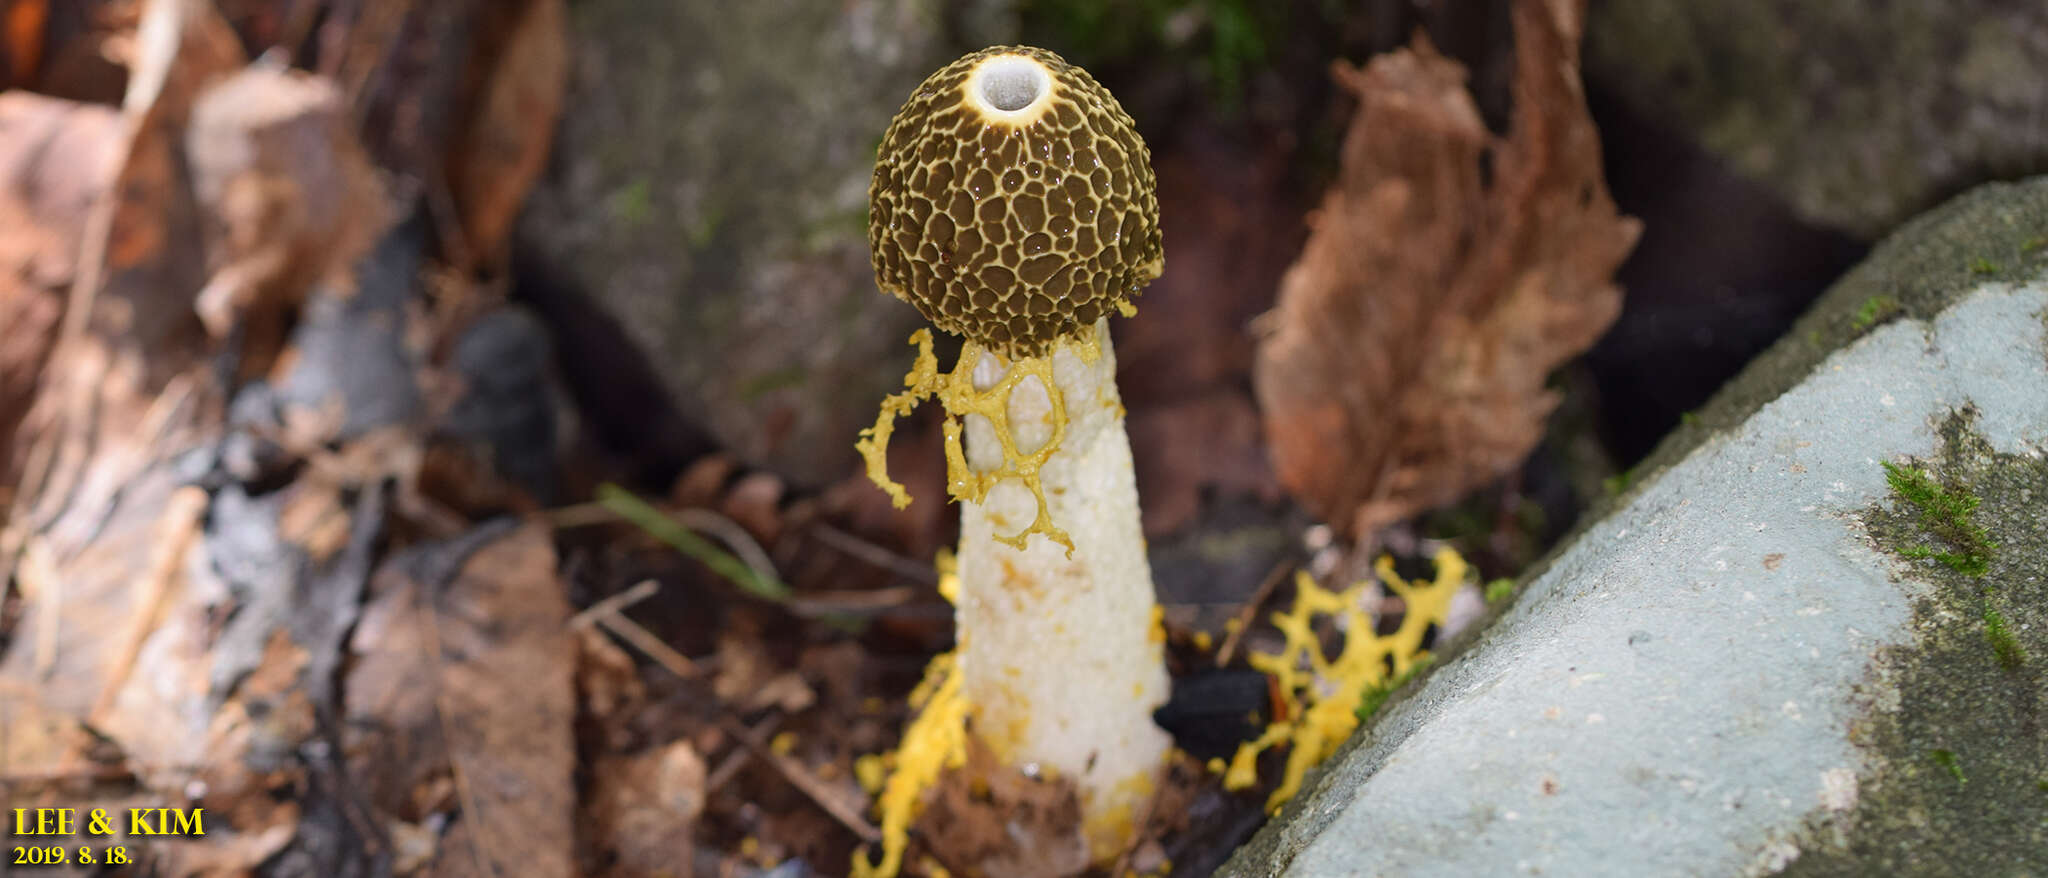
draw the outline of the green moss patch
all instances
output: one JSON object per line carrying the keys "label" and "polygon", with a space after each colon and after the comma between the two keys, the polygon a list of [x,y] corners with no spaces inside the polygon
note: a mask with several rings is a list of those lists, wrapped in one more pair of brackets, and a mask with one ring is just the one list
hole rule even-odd
{"label": "green moss patch", "polygon": [[2048,762],[2048,669],[2027,656],[2048,648],[2048,459],[1996,452],[1973,428],[1970,409],[1947,416],[1938,426],[1943,443],[1931,460],[1886,468],[1892,496],[1864,510],[1859,517],[1879,548],[1909,562],[1902,574],[1924,583],[1912,611],[1913,642],[1880,650],[1858,695],[1865,708],[1848,731],[1866,757],[1855,805],[1844,814],[1818,810],[1798,843],[1802,853],[1784,874],[1834,876],[1889,874],[2003,875],[2048,873],[2048,790],[2041,782]]}
{"label": "green moss patch", "polygon": [[1925,470],[1913,465],[1901,466],[1884,460],[1887,479],[1895,496],[1916,510],[1918,526],[1946,543],[1951,548],[1939,549],[1918,543],[1899,549],[1902,555],[1909,558],[1935,560],[1960,573],[1981,577],[1988,569],[1991,553],[1995,547],[1982,527],[1973,520],[1980,500],[1958,486],[1941,484]]}

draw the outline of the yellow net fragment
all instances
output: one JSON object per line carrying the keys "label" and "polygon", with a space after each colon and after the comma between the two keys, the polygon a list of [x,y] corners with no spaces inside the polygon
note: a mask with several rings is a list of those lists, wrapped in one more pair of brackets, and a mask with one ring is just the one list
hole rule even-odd
{"label": "yellow net fragment", "polygon": [[[908,844],[908,829],[919,810],[924,793],[936,783],[944,770],[966,764],[968,703],[961,691],[962,677],[957,668],[958,645],[954,651],[937,655],[928,665],[923,679],[910,695],[910,705],[919,712],[906,729],[899,749],[885,756],[864,756],[856,761],[855,772],[864,787],[877,796],[876,808],[881,818],[882,848],[880,861],[870,861],[861,850],[853,854],[851,878],[894,878],[900,871]],[[950,602],[958,594],[958,575],[953,556],[944,552],[939,556],[940,591]]]}
{"label": "yellow net fragment", "polygon": [[[906,390],[884,398],[875,425],[862,431],[855,447],[863,457],[869,479],[888,495],[897,509],[912,502],[905,487],[888,476],[886,454],[896,419],[909,415],[922,400],[935,396],[946,412],[942,427],[950,497],[963,502],[982,502],[991,488],[1004,479],[1017,478],[1034,496],[1037,511],[1032,523],[1013,535],[994,538],[1021,551],[1030,535],[1040,533],[1066,549],[1070,558],[1074,548],[1069,535],[1053,523],[1041,479],[1042,468],[1060,448],[1068,425],[1065,400],[1054,379],[1053,354],[1010,361],[1002,379],[986,390],[976,389],[971,375],[987,349],[972,341],[965,342],[958,360],[950,372],[940,372],[929,329],[918,329],[909,339],[919,352],[905,379]],[[1026,379],[1036,377],[1050,399],[1050,438],[1028,454],[1020,450],[1009,417],[1010,394]],[[963,444],[964,417],[977,414],[987,419],[1000,446],[1003,464],[993,470],[977,471],[968,465]],[[1054,351],[1065,349],[1091,363],[1100,356],[1100,345],[1090,333],[1084,340],[1064,339],[1056,343]]]}
{"label": "yellow net fragment", "polygon": [[[1446,623],[1452,597],[1464,583],[1468,565],[1448,546],[1436,553],[1434,582],[1407,582],[1394,572],[1391,558],[1382,557],[1375,566],[1376,577],[1405,602],[1400,628],[1386,636],[1376,635],[1373,619],[1363,610],[1362,599],[1373,584],[1369,579],[1338,592],[1322,589],[1305,573],[1297,574],[1298,597],[1288,612],[1274,614],[1272,621],[1287,639],[1280,654],[1251,653],[1247,661],[1271,677],[1286,709],[1257,739],[1241,745],[1223,773],[1225,789],[1246,789],[1257,783],[1256,762],[1261,752],[1285,744],[1290,748],[1281,782],[1268,798],[1266,808],[1273,812],[1296,794],[1307,771],[1329,757],[1358,726],[1360,709],[1369,690],[1402,678],[1427,656],[1421,644],[1429,626]],[[1345,638],[1341,652],[1333,659],[1323,652],[1313,624],[1316,616],[1341,618]]]}

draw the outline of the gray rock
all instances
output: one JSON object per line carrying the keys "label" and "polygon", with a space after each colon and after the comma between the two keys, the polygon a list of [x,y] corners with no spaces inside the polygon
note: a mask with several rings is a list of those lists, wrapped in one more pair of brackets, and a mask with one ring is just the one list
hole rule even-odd
{"label": "gray rock", "polygon": [[[1982,188],[1910,224],[1831,290],[1795,329],[1646,462],[1634,488],[1535,571],[1513,607],[1393,705],[1219,874],[1238,876],[1419,875],[2048,874],[2048,716],[2048,286],[2048,178]],[[1982,577],[1952,570],[1915,550],[1967,551],[1922,527],[1917,509],[1889,482],[1883,463],[1923,466],[1951,490],[1980,499],[1974,519],[1994,545]]]}
{"label": "gray rock", "polygon": [[931,0],[766,0],[762,2],[590,0],[572,6],[576,65],[553,165],[522,218],[522,245],[537,248],[597,301],[650,357],[679,408],[736,453],[798,481],[814,483],[847,475],[854,465],[853,441],[885,393],[899,389],[913,354],[905,339],[920,320],[910,307],[881,294],[875,286],[866,247],[867,190],[876,146],[890,119],[922,79],[972,43],[1006,41],[1016,28],[1005,1],[947,4]]}
{"label": "gray rock", "polygon": [[1589,17],[1587,59],[1588,78],[1615,91],[1635,108],[1679,129],[1742,172],[1769,184],[1809,219],[1874,238],[1964,185],[2048,170],[2048,19],[2048,4],[2000,0],[1818,0],[1790,3],[1779,0],[1615,0],[1594,4]]}

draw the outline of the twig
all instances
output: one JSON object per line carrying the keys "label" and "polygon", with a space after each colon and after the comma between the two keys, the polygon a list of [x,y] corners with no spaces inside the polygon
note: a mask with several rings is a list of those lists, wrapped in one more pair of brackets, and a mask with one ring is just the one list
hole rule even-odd
{"label": "twig", "polygon": [[746,530],[731,519],[707,509],[697,508],[684,508],[676,511],[671,517],[687,527],[717,536],[742,560],[760,581],[782,588],[781,598],[787,598],[789,592],[782,584],[773,562],[764,548]]}
{"label": "twig", "polygon": [[889,588],[822,592],[809,592],[789,602],[789,607],[797,616],[812,617],[875,613],[907,603],[916,595],[910,586],[897,586]]}
{"label": "twig", "polygon": [[37,679],[46,679],[55,667],[57,655],[62,597],[62,580],[55,567],[47,541],[39,536],[32,536],[24,547],[16,581],[36,607],[37,615],[33,653],[33,676]]}
{"label": "twig", "polygon": [[616,610],[608,610],[591,615],[592,620],[607,631],[625,640],[677,676],[687,680],[702,674],[702,668],[691,659],[670,647],[659,638]]}
{"label": "twig", "polygon": [[573,616],[566,625],[573,629],[586,628],[598,621],[598,617],[622,613],[626,609],[651,597],[659,592],[659,585],[654,579],[644,580],[624,591],[602,599]]}
{"label": "twig", "polygon": [[101,688],[87,715],[91,724],[98,725],[113,705],[114,700],[131,673],[144,641],[150,632],[190,545],[199,532],[201,518],[208,504],[208,494],[197,486],[186,486],[174,492],[160,514],[156,545],[129,616],[127,627],[116,642],[117,647]]}
{"label": "twig", "polygon": [[602,504],[593,501],[552,508],[542,511],[539,515],[552,529],[563,530],[612,523],[620,517]]}
{"label": "twig", "polygon": [[720,717],[719,725],[753,753],[754,757],[766,761],[794,786],[809,797],[830,815],[864,841],[872,843],[880,841],[881,833],[857,811],[849,807],[838,794],[838,790],[818,778],[807,768],[795,760],[774,752],[749,729],[729,717]]}
{"label": "twig", "polygon": [[[707,796],[719,789],[752,759],[752,751],[744,746],[735,746],[711,773],[706,779],[705,792]],[[774,733],[783,721],[783,716],[779,713],[773,713],[751,728],[759,738],[766,738]]]}
{"label": "twig", "polygon": [[1251,627],[1254,617],[1289,571],[1295,566],[1291,560],[1283,559],[1273,567],[1236,615],[1237,624],[1227,634],[1224,642],[1217,653],[1215,661],[1217,667],[1224,667],[1229,663],[1247,630]]}
{"label": "twig", "polygon": [[826,546],[912,581],[935,586],[938,580],[936,572],[931,566],[919,564],[905,557],[859,537],[824,523],[814,523],[810,529],[811,534]]}

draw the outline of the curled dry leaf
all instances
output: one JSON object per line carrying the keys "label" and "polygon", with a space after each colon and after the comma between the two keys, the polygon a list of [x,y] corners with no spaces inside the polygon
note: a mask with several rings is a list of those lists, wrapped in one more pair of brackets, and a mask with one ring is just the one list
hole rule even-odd
{"label": "curled dry leaf", "polygon": [[1449,501],[1513,469],[1535,445],[1558,398],[1543,386],[1549,371],[1595,342],[1618,314],[1621,295],[1611,276],[1637,240],[1641,224],[1618,214],[1603,181],[1597,135],[1584,102],[1577,67],[1583,0],[1517,0],[1513,5],[1516,62],[1512,127],[1505,139],[1487,131],[1465,86],[1465,70],[1419,38],[1413,47],[1376,58],[1362,69],[1339,65],[1334,75],[1361,103],[1344,140],[1341,177],[1315,216],[1310,241],[1283,280],[1277,308],[1264,317],[1254,376],[1275,466],[1281,481],[1317,515],[1362,533]]}
{"label": "curled dry leaf", "polygon": [[595,763],[586,814],[585,837],[593,841],[609,867],[597,874],[611,878],[635,878],[688,874],[692,860],[693,832],[705,806],[707,771],[703,761],[687,741],[677,741],[635,756],[602,758]]}
{"label": "curled dry leaf", "polygon": [[338,88],[328,80],[300,72],[251,66],[207,88],[196,101],[185,141],[193,189],[203,214],[210,275],[194,306],[214,337],[224,337],[237,320],[253,321],[256,347],[281,345],[286,310],[303,300],[313,284],[345,270],[370,249],[386,222],[383,187],[351,128],[349,115]]}
{"label": "curled dry leaf", "polygon": [[379,572],[374,595],[353,635],[343,739],[351,777],[360,779],[372,806],[389,819],[419,823],[432,811],[452,806],[462,813],[437,845],[434,875],[565,876],[573,873],[575,665],[578,647],[566,624],[569,614],[547,530],[527,525],[478,550],[443,590],[418,582],[395,562]]}
{"label": "curled dry leaf", "polygon": [[462,231],[474,256],[492,260],[509,246],[511,228],[526,197],[544,170],[567,87],[568,67],[567,9],[563,0],[530,0],[491,6],[480,59],[471,76],[481,76],[462,105],[474,108],[456,138],[447,164],[451,190],[460,211]]}
{"label": "curled dry leaf", "polygon": [[63,293],[75,276],[76,261],[90,209],[111,184],[125,140],[118,112],[106,107],[80,104],[14,90],[0,95],[0,459],[11,459],[12,435],[33,397],[63,311]]}

